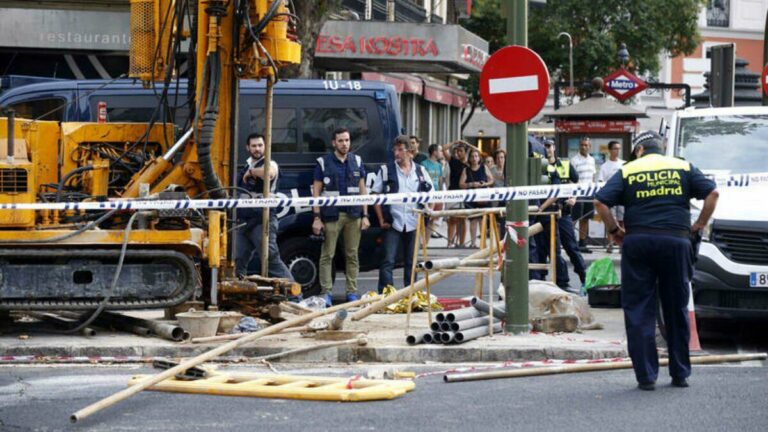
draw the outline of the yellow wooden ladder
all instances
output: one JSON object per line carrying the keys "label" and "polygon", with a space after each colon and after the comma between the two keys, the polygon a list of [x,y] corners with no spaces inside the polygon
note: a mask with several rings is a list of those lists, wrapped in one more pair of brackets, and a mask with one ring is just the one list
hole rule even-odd
{"label": "yellow wooden ladder", "polygon": [[[149,390],[188,393],[234,396],[242,396],[326,401],[351,402],[394,399],[415,388],[414,381],[392,380],[371,380],[357,377],[349,378],[264,374],[234,374],[213,372],[208,378],[189,381],[172,378],[162,381],[149,388]],[[148,375],[138,375],[131,378],[128,385],[130,386],[148,377]]]}

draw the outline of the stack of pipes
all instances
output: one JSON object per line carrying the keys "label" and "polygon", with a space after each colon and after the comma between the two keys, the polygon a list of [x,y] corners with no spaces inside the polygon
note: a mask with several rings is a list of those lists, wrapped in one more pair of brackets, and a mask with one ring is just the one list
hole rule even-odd
{"label": "stack of pipes", "polygon": [[[504,317],[504,308],[493,307],[493,317],[489,316],[490,308],[489,304],[473,296],[470,307],[436,314],[435,319],[430,326],[430,331],[424,332],[420,334],[407,336],[406,341],[409,345],[424,343],[443,344],[459,344],[488,335],[492,329],[493,333],[502,332],[502,325],[501,321]],[[492,328],[490,325],[492,319]]]}

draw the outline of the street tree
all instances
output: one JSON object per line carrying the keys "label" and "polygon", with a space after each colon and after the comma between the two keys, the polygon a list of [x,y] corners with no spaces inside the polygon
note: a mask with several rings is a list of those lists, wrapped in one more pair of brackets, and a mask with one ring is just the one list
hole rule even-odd
{"label": "street tree", "polygon": [[[553,0],[540,7],[532,8],[529,13],[529,47],[538,53],[546,63],[554,80],[567,80],[569,65],[567,38],[557,38],[561,32],[569,33],[573,37],[574,81],[588,81],[597,76],[605,76],[620,66],[617,55],[620,44],[625,42],[631,57],[625,68],[640,75],[657,73],[661,65],[662,53],[673,57],[692,53],[698,45],[699,39],[697,23],[699,12],[707,0]],[[500,14],[502,0],[476,0],[473,5],[472,16],[462,22],[463,26],[489,41],[491,53],[505,45],[506,21]],[[462,130],[466,125],[474,112],[481,105],[477,76],[473,76],[467,86],[471,101],[463,114]]]}
{"label": "street tree", "polygon": [[316,41],[324,24],[332,14],[340,12],[341,0],[292,0],[298,20],[296,28],[296,32],[298,40],[302,44],[301,63],[297,65],[286,68],[281,71],[281,76],[287,78],[313,78],[315,73],[314,64]]}

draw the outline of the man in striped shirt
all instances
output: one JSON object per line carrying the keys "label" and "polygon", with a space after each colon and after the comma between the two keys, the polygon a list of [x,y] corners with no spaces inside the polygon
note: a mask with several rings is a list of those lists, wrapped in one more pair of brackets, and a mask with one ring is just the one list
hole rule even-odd
{"label": "man in striped shirt", "polygon": [[[587,183],[595,181],[596,169],[596,164],[594,159],[589,153],[591,149],[591,143],[589,137],[583,137],[580,142],[579,147],[579,153],[570,158],[570,165],[577,172],[580,183]],[[589,225],[588,224],[594,213],[594,208],[592,202],[580,202],[576,203],[573,209],[573,218],[578,220],[579,240],[579,247],[582,253],[592,253],[586,246],[586,238],[588,234]]]}

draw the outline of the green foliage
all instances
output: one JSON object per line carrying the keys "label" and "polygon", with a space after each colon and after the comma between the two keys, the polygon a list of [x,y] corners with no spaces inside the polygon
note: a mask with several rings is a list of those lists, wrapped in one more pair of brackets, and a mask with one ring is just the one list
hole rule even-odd
{"label": "green foliage", "polygon": [[[604,77],[620,66],[617,56],[620,43],[626,43],[630,56],[630,60],[626,67],[637,74],[658,73],[662,52],[674,56],[693,53],[699,42],[697,23],[699,9],[707,0],[548,0],[545,6],[531,9],[529,13],[529,47],[542,56],[550,71],[553,80],[568,80],[568,45],[566,37],[558,38],[558,33],[567,32],[573,37],[574,81],[588,81],[595,77]],[[474,0],[471,18],[461,22],[464,27],[489,41],[491,53],[506,45],[506,21],[501,12],[501,0]],[[476,76],[467,85],[473,104],[479,104],[479,90]]]}

